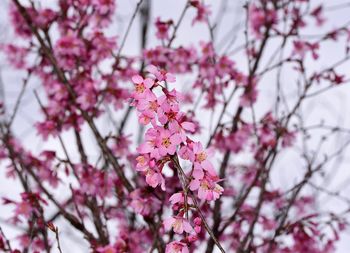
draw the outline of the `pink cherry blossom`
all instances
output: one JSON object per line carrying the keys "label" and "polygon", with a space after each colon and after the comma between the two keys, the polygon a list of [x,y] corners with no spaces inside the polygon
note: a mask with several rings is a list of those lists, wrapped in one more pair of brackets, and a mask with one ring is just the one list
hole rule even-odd
{"label": "pink cherry blossom", "polygon": [[293,55],[297,55],[303,58],[306,56],[306,53],[311,52],[312,54],[313,59],[315,59],[315,61],[318,57],[317,51],[319,48],[319,44],[317,43],[311,43],[302,41],[298,40],[300,41],[294,41],[293,44],[294,46]]}
{"label": "pink cherry blossom", "polygon": [[192,25],[196,23],[197,22],[204,22],[208,19],[207,18],[211,13],[209,6],[203,4],[201,1],[197,0],[191,0],[190,3],[196,10],[196,17],[193,19],[192,24]]}
{"label": "pink cherry blossom", "polygon": [[150,91],[149,89],[153,86],[154,83],[152,79],[148,78],[144,79],[140,76],[138,75],[134,76],[133,75],[132,79],[135,84],[135,90],[133,94],[131,95],[136,99],[141,99],[146,97]]}
{"label": "pink cherry blossom", "polygon": [[249,5],[249,20],[250,26],[254,34],[257,38],[261,38],[264,30],[268,24],[270,26],[277,22],[277,18],[276,11],[271,9],[264,10],[264,8],[256,5],[255,3]]}
{"label": "pink cherry blossom", "polygon": [[155,76],[158,81],[166,81],[171,83],[176,81],[175,75],[174,77],[171,73],[166,72],[165,70],[159,69],[153,65],[151,65],[148,67],[148,71]]}
{"label": "pink cherry blossom", "polygon": [[212,155],[211,151],[205,150],[204,150],[202,145],[200,142],[196,142],[193,144],[194,162],[194,170],[204,170],[208,172],[211,176],[215,176],[217,175],[212,164],[208,159],[208,157]]}
{"label": "pink cherry blossom", "polygon": [[0,45],[0,50],[4,52],[8,58],[8,61],[16,68],[26,68],[27,64],[26,59],[27,56],[29,51],[28,48],[24,47],[17,46],[13,44],[10,44],[6,45]]}
{"label": "pink cherry blossom", "polygon": [[218,184],[209,179],[206,178],[202,179],[195,178],[191,181],[190,185],[190,189],[193,191],[198,190],[198,196],[200,199],[207,200],[209,201],[218,199],[223,192],[223,188]]}
{"label": "pink cherry blossom", "polygon": [[130,196],[131,200],[130,205],[135,211],[135,212],[140,214],[144,216],[148,216],[155,213],[160,209],[161,203],[158,199],[151,196],[146,193],[142,193],[140,189],[137,189],[130,193]]}
{"label": "pink cherry blossom", "polygon": [[189,250],[186,244],[185,243],[174,241],[176,242],[172,242],[168,244],[167,245],[165,251],[167,253],[189,253]]}
{"label": "pink cherry blossom", "polygon": [[193,229],[189,222],[185,219],[181,217],[171,217],[164,220],[163,224],[166,230],[168,230],[172,228],[174,232],[178,234],[182,234],[183,232],[190,233],[194,230]]}
{"label": "pink cherry blossom", "polygon": [[159,134],[158,142],[157,144],[160,156],[164,156],[168,154],[173,155],[175,152],[177,147],[181,142],[180,136],[177,133],[173,134],[168,130],[161,130]]}
{"label": "pink cherry blossom", "polygon": [[155,188],[159,185],[160,185],[162,190],[165,191],[165,180],[162,174],[159,172],[155,170],[151,169],[147,169],[145,172],[146,176],[146,180],[147,184],[154,188]]}
{"label": "pink cherry blossom", "polygon": [[165,39],[169,39],[169,35],[168,33],[169,29],[173,22],[172,21],[172,20],[165,21],[161,21],[159,17],[156,20],[155,25],[157,29],[156,35],[158,39],[164,40]]}
{"label": "pink cherry blossom", "polygon": [[169,198],[169,202],[170,201],[172,205],[178,204],[183,205],[185,202],[185,198],[186,200],[189,205],[193,204],[193,201],[191,197],[190,196],[186,196],[186,198],[183,192],[179,192],[174,194]]}

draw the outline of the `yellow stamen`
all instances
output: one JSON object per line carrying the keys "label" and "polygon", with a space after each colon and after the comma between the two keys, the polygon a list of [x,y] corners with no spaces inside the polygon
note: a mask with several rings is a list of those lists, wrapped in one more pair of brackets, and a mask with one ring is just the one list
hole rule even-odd
{"label": "yellow stamen", "polygon": [[200,162],[204,162],[202,161],[206,160],[207,156],[208,155],[204,152],[202,152],[196,155],[196,159]]}
{"label": "yellow stamen", "polygon": [[136,92],[139,93],[143,93],[145,89],[144,85],[141,83],[142,84],[137,84],[135,88]]}
{"label": "yellow stamen", "polygon": [[166,147],[167,149],[171,144],[170,139],[168,138],[163,138],[162,141],[162,145]]}

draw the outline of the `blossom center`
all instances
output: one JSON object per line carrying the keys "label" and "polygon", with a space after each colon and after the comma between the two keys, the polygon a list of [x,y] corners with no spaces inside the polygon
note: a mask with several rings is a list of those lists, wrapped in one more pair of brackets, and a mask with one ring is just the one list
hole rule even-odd
{"label": "blossom center", "polygon": [[200,162],[203,162],[205,159],[206,161],[207,155],[205,152],[201,152],[196,155],[196,159]]}
{"label": "blossom center", "polygon": [[142,84],[137,84],[135,88],[137,93],[143,93],[145,89],[144,85],[141,83]]}
{"label": "blossom center", "polygon": [[221,194],[221,193],[223,189],[220,185],[216,184],[214,188],[214,191],[219,194]]}
{"label": "blossom center", "polygon": [[163,138],[162,141],[162,145],[166,147],[167,149],[171,144],[170,140],[167,136],[166,138]]}
{"label": "blossom center", "polygon": [[157,102],[156,101],[153,101],[149,102],[149,108],[154,111],[156,111],[158,106]]}
{"label": "blossom center", "polygon": [[174,229],[174,231],[179,231],[181,229],[182,225],[182,221],[180,219],[176,219],[172,225]]}
{"label": "blossom center", "polygon": [[209,188],[209,184],[205,181],[204,180],[201,184],[201,188],[205,189],[203,190],[208,190]]}
{"label": "blossom center", "polygon": [[175,119],[177,114],[174,112],[173,111],[166,113],[166,114],[169,120]]}
{"label": "blossom center", "polygon": [[135,159],[137,160],[139,164],[144,165],[145,163],[145,158],[143,156],[139,156]]}

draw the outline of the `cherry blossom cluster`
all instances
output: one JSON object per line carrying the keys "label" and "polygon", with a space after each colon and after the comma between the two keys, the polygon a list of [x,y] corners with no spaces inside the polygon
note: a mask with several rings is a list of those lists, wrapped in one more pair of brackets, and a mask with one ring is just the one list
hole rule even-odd
{"label": "cherry blossom cluster", "polygon": [[249,85],[250,87],[249,91],[243,93],[240,100],[241,106],[249,106],[256,101],[258,93],[256,87],[257,80],[255,79],[249,82],[248,77],[236,68],[235,62],[230,59],[226,56],[221,56],[217,55],[213,47],[212,43],[201,42],[199,51],[192,47],[187,48],[181,47],[174,49],[158,46],[156,48],[145,50],[144,55],[146,62],[167,69],[173,73],[187,74],[193,72],[195,66],[199,68],[199,74],[193,84],[194,88],[204,92],[206,101],[205,107],[210,109],[223,102],[220,95],[222,95],[226,89],[234,84],[241,89]]}
{"label": "cherry blossom cluster", "polygon": [[[178,173],[180,178],[181,173],[185,173],[179,165],[175,166],[176,161],[179,164],[178,155],[183,159],[191,162],[191,169],[184,175],[183,185],[184,187],[182,191],[172,195],[169,199],[173,206],[178,212],[176,216],[169,218],[164,221],[164,225],[167,230],[172,228],[175,233],[182,234],[185,232],[190,235],[187,239],[189,243],[195,239],[195,231],[199,232],[201,221],[198,217],[193,220],[196,227],[193,229],[188,219],[184,217],[188,211],[188,207],[194,205],[192,197],[188,196],[188,190],[193,191],[197,191],[198,198],[205,201],[210,201],[218,199],[224,190],[218,183],[219,179],[212,164],[209,159],[212,152],[204,149],[201,143],[193,141],[187,136],[195,131],[194,124],[187,120],[186,115],[180,109],[181,94],[174,89],[170,91],[166,88],[165,84],[175,82],[175,77],[164,70],[158,69],[154,66],[150,66],[149,69],[151,76],[146,78],[137,75],[132,78],[135,85],[135,90],[132,94],[133,104],[138,109],[138,114],[139,122],[144,125],[150,125],[145,134],[145,142],[140,145],[137,150],[141,154],[137,158],[137,170],[144,174],[148,185],[155,188],[159,185],[164,192],[166,190],[165,177],[163,173],[164,168],[170,161],[174,170],[174,173]],[[184,242],[176,242],[168,245],[166,252],[173,252],[175,248],[185,247]],[[186,252],[184,248],[181,252]]]}
{"label": "cherry blossom cluster", "polygon": [[[70,95],[64,84],[53,75],[55,71],[48,60],[43,58],[38,62],[31,61],[34,52],[40,49],[31,42],[32,38],[32,31],[15,6],[10,3],[10,14],[17,34],[26,38],[22,46],[12,43],[0,45],[0,49],[7,54],[10,63],[16,68],[23,69],[35,74],[43,83],[50,102],[42,109],[47,113],[44,121],[36,124],[39,133],[45,138],[56,135],[62,131],[73,127],[78,130],[83,122],[79,108],[84,110],[93,116],[101,116],[101,110],[96,106],[101,99],[114,105],[117,110],[123,107],[123,101],[129,97],[128,89],[120,87],[117,80],[128,80],[135,72],[131,66],[133,62],[132,58],[126,60],[124,67],[120,67],[111,73],[102,73],[99,65],[113,58],[113,53],[117,48],[116,38],[107,36],[103,28],[111,22],[111,17],[114,13],[115,1],[105,1],[95,0],[82,2],[73,0],[71,1],[59,1],[61,12],[65,14],[65,19],[57,19],[58,12],[50,8],[36,9],[29,7],[25,9],[38,29],[47,33],[53,23],[57,24],[60,35],[58,39],[50,42],[59,67],[68,74],[68,81],[72,86],[73,90],[77,97],[76,103],[72,105]],[[85,12],[84,19],[80,20],[81,12]],[[81,27],[76,27],[77,20]],[[100,74],[95,75],[96,71]]]}

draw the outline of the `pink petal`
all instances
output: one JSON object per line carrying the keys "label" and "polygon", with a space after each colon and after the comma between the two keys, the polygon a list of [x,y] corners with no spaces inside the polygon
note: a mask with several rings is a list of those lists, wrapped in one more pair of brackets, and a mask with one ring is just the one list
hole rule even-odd
{"label": "pink petal", "polygon": [[172,145],[168,147],[167,153],[171,155],[175,155],[174,154],[176,151],[176,146],[174,145]]}
{"label": "pink petal", "polygon": [[183,223],[183,228],[185,232],[190,233],[191,233],[193,229],[189,223],[189,222],[184,220]]}
{"label": "pink petal", "polygon": [[204,170],[205,168],[206,172],[207,170],[209,174],[213,176],[217,176],[216,172],[215,171],[213,166],[210,161],[206,160],[201,163],[201,164]]}
{"label": "pink petal", "polygon": [[153,86],[154,82],[152,79],[148,78],[147,77],[144,81],[144,84],[146,88],[151,88]]}
{"label": "pink petal", "polygon": [[179,150],[178,155],[179,153],[179,156],[183,159],[188,160],[187,153],[187,148],[186,146],[182,146]]}
{"label": "pink petal", "polygon": [[180,127],[177,121],[175,120],[173,120],[169,122],[169,129],[171,133],[175,133],[179,132],[180,128]]}
{"label": "pink petal", "polygon": [[190,185],[190,190],[193,191],[197,190],[199,188],[200,184],[199,180],[195,179],[191,181],[189,187]]}
{"label": "pink petal", "polygon": [[175,219],[173,217],[169,217],[171,218],[166,219],[163,221],[163,225],[166,230],[169,230],[172,226],[173,222],[174,224]]}
{"label": "pink petal", "polygon": [[151,158],[159,159],[161,156],[159,152],[159,149],[153,148],[150,154],[151,156]]}
{"label": "pink petal", "polygon": [[189,253],[189,250],[187,246],[186,245],[182,248],[182,252],[180,253]]}
{"label": "pink petal", "polygon": [[143,82],[143,78],[139,75],[135,75],[132,77],[132,81],[136,84],[141,84]]}
{"label": "pink petal", "polygon": [[193,145],[193,151],[194,153],[198,153],[202,151],[203,150],[202,146],[200,142],[195,142]]}
{"label": "pink petal", "polygon": [[204,173],[202,169],[196,169],[196,167],[193,171],[192,176],[196,179],[202,179],[204,177]]}
{"label": "pink petal", "polygon": [[195,161],[193,164],[194,166],[194,170],[203,170],[203,169],[200,163]]}
{"label": "pink petal", "polygon": [[154,174],[150,177],[149,178],[148,182],[150,186],[153,186],[151,187],[156,188],[158,186],[159,182],[159,175],[160,174],[156,173]]}
{"label": "pink petal", "polygon": [[136,106],[138,110],[142,111],[148,108],[148,106],[149,102],[147,101],[148,100],[140,99],[137,104],[137,106]]}
{"label": "pink petal", "polygon": [[166,76],[166,81],[171,82],[175,82],[176,80],[175,76],[169,73],[167,73]]}
{"label": "pink petal", "polygon": [[160,156],[164,156],[167,155],[168,151],[167,149],[162,146],[158,148],[158,151]]}
{"label": "pink petal", "polygon": [[169,200],[172,204],[173,206],[175,203],[182,202],[184,198],[182,192],[178,192],[180,193],[176,193],[172,195],[169,199]]}
{"label": "pink petal", "polygon": [[212,157],[214,155],[215,151],[213,147],[210,147],[206,149],[206,153],[208,157]]}
{"label": "pink petal", "polygon": [[177,223],[175,224],[177,225],[173,226],[173,231],[178,234],[182,234],[184,230],[183,226],[183,222],[178,220],[174,221]]}
{"label": "pink petal", "polygon": [[195,124],[194,124],[190,122],[184,122],[182,123],[181,124],[182,128],[190,132],[194,132],[195,130]]}
{"label": "pink petal", "polygon": [[137,149],[137,150],[140,154],[144,154],[152,152],[154,150],[154,146],[153,148],[149,143],[150,142],[146,142],[141,144],[140,145]]}
{"label": "pink petal", "polygon": [[198,195],[199,199],[206,200],[207,198],[207,193],[209,192],[202,187],[199,187],[198,191]]}
{"label": "pink petal", "polygon": [[160,96],[157,100],[159,105],[163,106],[163,105],[166,100],[167,99],[165,95]]}
{"label": "pink petal", "polygon": [[158,114],[158,121],[163,125],[165,125],[167,123],[168,119],[166,115],[162,114]]}
{"label": "pink petal", "polygon": [[152,65],[150,65],[147,69],[149,72],[155,75],[158,73],[158,70],[156,66]]}
{"label": "pink petal", "polygon": [[179,134],[173,134],[170,138],[171,143],[175,145],[177,145],[181,143],[182,141],[182,140]]}

